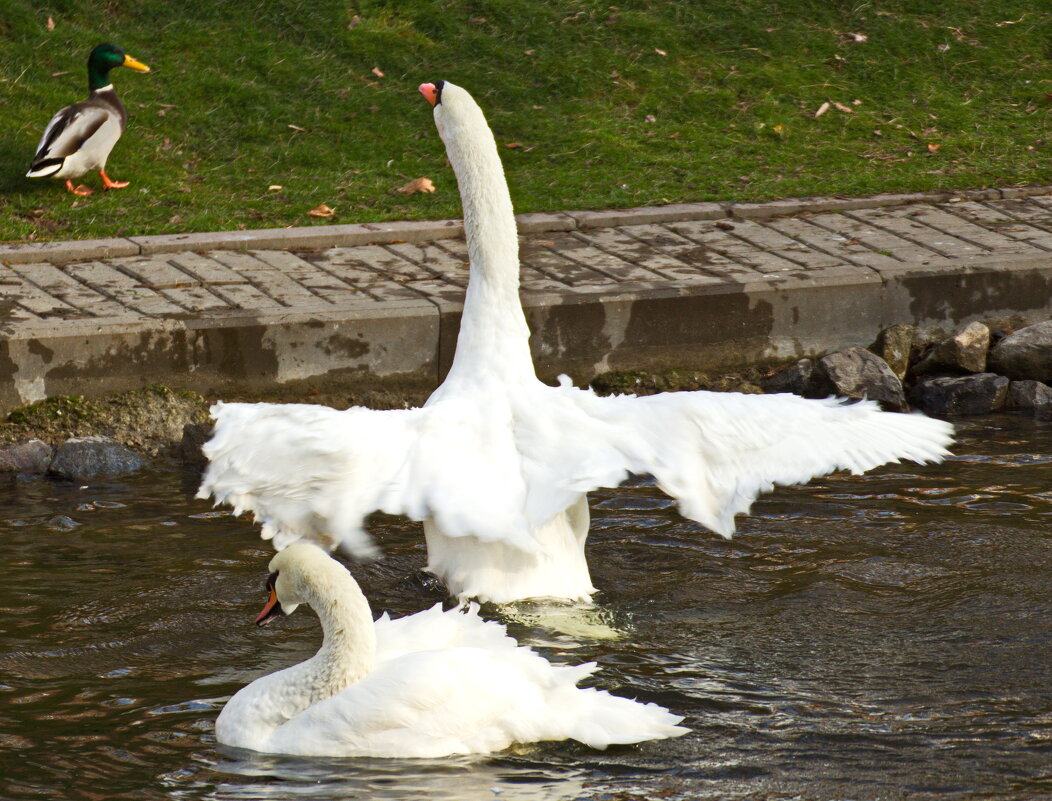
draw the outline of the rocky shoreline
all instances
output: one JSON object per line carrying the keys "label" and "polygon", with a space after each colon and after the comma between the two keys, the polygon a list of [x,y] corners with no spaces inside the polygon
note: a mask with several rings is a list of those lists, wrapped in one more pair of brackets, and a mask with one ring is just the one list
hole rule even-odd
{"label": "rocky shoreline", "polygon": [[[888,410],[905,411],[915,408],[936,416],[949,417],[1007,411],[1026,413],[1044,421],[1052,418],[1052,320],[1009,332],[994,331],[975,321],[940,342],[922,342],[912,326],[900,325],[885,329],[870,348],[855,346],[814,359],[806,358],[766,371],[755,367],[716,376],[686,369],[659,373],[631,372],[606,373],[596,377],[590,385],[601,394],[630,393],[640,395],[698,389],[752,393],[790,392],[815,399],[831,395],[878,400]],[[61,396],[12,411],[0,425],[0,476],[48,476],[77,481],[103,479],[138,470],[155,457],[176,457],[189,466],[200,467],[204,462],[200,447],[210,434],[209,401],[200,394],[155,385],[90,401],[78,396]],[[308,392],[278,401],[318,403],[339,408],[361,405],[377,408],[405,408],[422,404],[428,393],[377,391],[354,395]],[[275,400],[267,397],[227,398],[248,401]]]}
{"label": "rocky shoreline", "polygon": [[946,339],[927,343],[919,342],[912,326],[898,325],[884,330],[871,350],[855,346],[817,359],[803,359],[772,372],[760,382],[764,392],[789,392],[816,399],[831,395],[878,400],[888,410],[905,411],[914,408],[938,417],[972,415],[1003,411],[1027,412],[1044,421],[1052,418],[1052,351],[1052,320],[1008,332],[993,331],[981,322],[971,322]]}

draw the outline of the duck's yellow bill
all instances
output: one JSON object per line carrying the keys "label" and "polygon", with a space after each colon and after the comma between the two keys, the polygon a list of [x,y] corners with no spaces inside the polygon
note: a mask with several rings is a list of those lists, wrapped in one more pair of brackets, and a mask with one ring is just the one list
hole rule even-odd
{"label": "duck's yellow bill", "polygon": [[127,67],[139,72],[145,73],[150,72],[150,68],[146,65],[140,62],[129,55],[126,54],[122,63],[122,66]]}

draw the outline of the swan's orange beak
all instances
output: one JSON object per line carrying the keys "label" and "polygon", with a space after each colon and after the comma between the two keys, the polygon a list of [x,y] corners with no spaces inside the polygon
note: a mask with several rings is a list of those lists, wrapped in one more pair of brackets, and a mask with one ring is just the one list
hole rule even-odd
{"label": "swan's orange beak", "polygon": [[438,91],[435,85],[431,83],[424,83],[419,86],[419,91],[432,106],[436,105],[438,98]]}
{"label": "swan's orange beak", "polygon": [[255,620],[256,625],[261,626],[265,625],[273,618],[284,614],[274,588],[271,584],[269,598],[266,604]]}

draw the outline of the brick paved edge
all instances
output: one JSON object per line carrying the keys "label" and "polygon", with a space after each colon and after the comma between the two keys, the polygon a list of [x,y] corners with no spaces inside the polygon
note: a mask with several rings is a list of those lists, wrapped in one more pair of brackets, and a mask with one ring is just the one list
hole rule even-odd
{"label": "brick paved edge", "polygon": [[[0,244],[0,263],[65,262],[184,251],[273,249],[306,250],[331,247],[402,242],[418,243],[461,236],[461,220],[436,221],[403,221],[218,232],[208,232],[70,241]],[[523,214],[517,216],[520,232],[528,233],[728,218],[763,219],[809,212],[820,213],[961,200],[988,200],[1015,199],[1052,194],[1052,185],[1003,188],[874,195],[867,197],[823,197],[780,200],[763,203],[689,203],[639,208]]]}

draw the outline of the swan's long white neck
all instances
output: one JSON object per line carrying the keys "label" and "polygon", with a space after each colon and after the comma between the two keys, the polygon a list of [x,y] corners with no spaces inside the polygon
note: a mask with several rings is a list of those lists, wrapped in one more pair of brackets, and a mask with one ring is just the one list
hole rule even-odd
{"label": "swan's long white neck", "polygon": [[447,108],[436,108],[436,120],[457,178],[463,205],[465,231],[470,260],[470,277],[456,350],[450,373],[451,379],[469,372],[475,375],[496,373],[506,378],[535,376],[529,348],[529,331],[518,294],[519,284],[518,238],[512,203],[494,139],[481,111],[464,91],[447,84]]}
{"label": "swan's long white neck", "polygon": [[311,697],[308,706],[341,691],[370,673],[374,669],[376,646],[375,629],[369,605],[358,586],[338,564],[338,569],[314,576],[310,586],[305,589],[306,602],[314,609],[319,618],[323,632],[323,643],[316,655],[305,663],[306,673],[302,680],[306,683]]}

